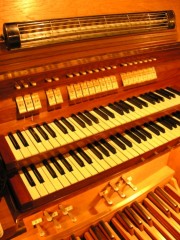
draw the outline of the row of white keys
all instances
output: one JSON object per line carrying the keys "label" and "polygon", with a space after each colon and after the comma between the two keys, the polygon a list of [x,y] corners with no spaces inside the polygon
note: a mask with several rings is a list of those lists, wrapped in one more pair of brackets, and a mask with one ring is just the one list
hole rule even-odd
{"label": "row of white keys", "polygon": [[19,172],[19,176],[20,176],[30,195],[33,200],[39,199],[41,197],[38,191],[35,186],[31,186],[28,181],[23,172],[22,171],[21,169]]}
{"label": "row of white keys", "polygon": [[56,132],[57,136],[58,142],[60,142],[61,146],[71,143],[74,141],[72,137],[67,133],[66,134],[61,131],[56,125],[53,121],[52,123],[49,123],[50,127]]}
{"label": "row of white keys", "polygon": [[20,160],[24,159],[24,158],[20,150],[21,149],[16,149],[10,139],[9,136],[5,136],[5,138],[14,156],[17,161]]}

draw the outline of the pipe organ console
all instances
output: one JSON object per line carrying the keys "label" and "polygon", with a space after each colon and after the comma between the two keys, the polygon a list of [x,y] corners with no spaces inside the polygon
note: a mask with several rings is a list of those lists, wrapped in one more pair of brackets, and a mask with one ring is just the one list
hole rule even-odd
{"label": "pipe organ console", "polygon": [[179,162],[180,150],[179,146],[180,136],[180,48],[178,26],[178,9],[165,9],[143,11],[139,9],[131,12],[99,14],[31,21],[18,21],[4,22],[2,38],[0,45],[0,168],[0,195],[0,239],[29,240],[36,239],[107,240],[132,239],[180,239],[180,171]]}

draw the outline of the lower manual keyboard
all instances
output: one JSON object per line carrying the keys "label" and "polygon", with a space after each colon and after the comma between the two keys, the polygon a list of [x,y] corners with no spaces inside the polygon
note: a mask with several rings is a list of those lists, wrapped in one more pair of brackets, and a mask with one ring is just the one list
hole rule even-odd
{"label": "lower manual keyboard", "polygon": [[[20,208],[23,210],[26,208],[34,206],[38,206],[43,203],[41,200],[47,198],[51,200],[61,197],[64,194],[69,191],[69,187],[75,184],[82,183],[78,186],[82,187],[84,184],[88,184],[88,179],[93,180],[93,176],[99,176],[103,173],[109,174],[108,170],[111,169],[111,175],[114,168],[114,172],[116,172],[123,169],[123,166],[130,166],[133,159],[139,159],[147,153],[153,152],[162,146],[167,146],[170,142],[175,140],[179,141],[180,133],[180,117],[178,112],[176,112],[171,115],[167,115],[158,119],[153,122],[148,122],[141,126],[136,126],[127,130],[121,134],[119,133],[112,135],[107,139],[101,139],[88,144],[83,148],[78,148],[74,150],[70,150],[67,154],[60,154],[49,159],[45,159],[41,162],[37,164],[32,164],[22,167],[19,172],[9,179],[12,188]],[[117,166],[121,167],[115,170]]]}

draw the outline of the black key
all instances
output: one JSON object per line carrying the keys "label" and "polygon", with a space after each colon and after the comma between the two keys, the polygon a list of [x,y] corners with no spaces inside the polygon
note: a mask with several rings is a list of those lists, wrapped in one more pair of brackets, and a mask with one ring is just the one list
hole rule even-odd
{"label": "black key", "polygon": [[160,89],[155,91],[156,92],[162,96],[168,99],[171,99],[171,97],[165,92]]}
{"label": "black key", "polygon": [[56,159],[52,157],[51,159],[50,157],[50,161],[54,164],[55,167],[61,175],[64,175],[65,174],[64,170],[60,165]]}
{"label": "black key", "polygon": [[102,106],[100,106],[99,109],[107,115],[112,118],[115,118],[114,114],[110,111],[104,107]]}
{"label": "black key", "polygon": [[103,139],[100,139],[100,141],[111,153],[115,154],[116,152],[116,150],[110,143]]}
{"label": "black key", "polygon": [[84,122],[90,126],[92,126],[92,121],[83,114],[79,112],[78,115]]}
{"label": "black key", "polygon": [[132,128],[130,129],[132,133],[136,134],[139,138],[145,141],[147,141],[147,139],[145,135],[144,135],[135,128]]}
{"label": "black key", "polygon": [[50,174],[53,178],[57,178],[57,176],[55,172],[48,162],[47,160],[44,160],[42,161],[44,165],[47,169]]}
{"label": "black key", "polygon": [[122,115],[124,114],[122,109],[119,108],[113,104],[109,104],[108,106],[119,114]]}
{"label": "black key", "polygon": [[94,122],[98,124],[99,122],[98,118],[97,118],[91,113],[87,111],[84,111],[84,114]]}
{"label": "black key", "polygon": [[15,148],[15,149],[19,150],[17,149],[20,149],[20,147],[18,143],[14,137],[12,133],[8,133],[8,135],[11,141]]}
{"label": "black key", "polygon": [[22,167],[22,171],[24,174],[27,180],[32,187],[36,185],[34,181],[28,171],[25,167]]}
{"label": "black key", "polygon": [[139,126],[138,126],[135,128],[143,134],[150,139],[152,139],[152,137],[151,133],[150,133],[143,128]]}
{"label": "black key", "polygon": [[29,131],[36,141],[36,142],[40,143],[38,142],[42,142],[41,141],[39,137],[36,133],[32,127],[29,127],[28,129]]}
{"label": "black key", "polygon": [[107,149],[102,146],[99,142],[96,141],[92,143],[107,157],[111,156],[110,155]]}
{"label": "black key", "polygon": [[73,172],[73,169],[71,165],[69,163],[63,156],[64,155],[59,154],[58,157],[66,168],[67,168],[67,170],[71,172],[72,170]]}
{"label": "black key", "polygon": [[140,109],[142,109],[142,107],[137,101],[132,98],[127,98],[128,103],[129,102]]}
{"label": "black key", "polygon": [[152,104],[155,105],[155,100],[151,97],[146,94],[141,94],[140,97]]}
{"label": "black key", "polygon": [[148,94],[150,98],[152,98],[155,102],[160,103],[160,100],[158,96],[150,92],[146,93]]}
{"label": "black key", "polygon": [[95,112],[101,117],[105,120],[109,120],[109,117],[103,112],[99,110],[101,109],[95,108],[93,109],[94,111]]}
{"label": "black key", "polygon": [[71,116],[74,120],[74,122],[75,120],[77,124],[78,124],[83,128],[87,127],[86,126],[85,123],[74,114],[71,115]]}
{"label": "black key", "polygon": [[[145,102],[140,100],[141,99],[136,98],[138,97],[133,96],[132,98],[142,109],[143,107]],[[145,105],[146,105],[146,104],[145,103]]]}
{"label": "black key", "polygon": [[45,131],[38,125],[36,125],[36,128],[45,140],[48,140],[49,138]]}
{"label": "black key", "polygon": [[165,88],[169,91],[170,91],[178,95],[180,95],[180,91],[177,90],[170,87]]}
{"label": "black key", "polygon": [[173,129],[172,126],[173,125],[171,125],[166,121],[162,118],[159,118],[156,120],[166,127],[171,130]]}
{"label": "black key", "polygon": [[160,135],[160,132],[155,128],[149,124],[147,123],[145,123],[144,126],[149,129],[149,130],[157,135]]}
{"label": "black key", "polygon": [[71,131],[75,132],[73,131],[75,131],[75,127],[66,119],[63,117],[60,119]]}
{"label": "black key", "polygon": [[179,111],[172,113],[172,115],[179,119],[180,119],[180,111]]}
{"label": "black key", "polygon": [[121,134],[117,133],[116,136],[117,137],[125,144],[129,147],[132,147],[132,143],[127,139],[123,136]]}
{"label": "black key", "polygon": [[151,122],[148,123],[158,130],[163,133],[165,133],[165,129],[157,124],[151,121]]}
{"label": "black key", "polygon": [[74,151],[70,150],[69,153],[79,165],[79,166],[84,167],[85,166],[83,161],[76,155]]}
{"label": "black key", "polygon": [[168,125],[171,130],[173,129],[173,125],[170,123],[166,117],[161,117],[161,120]]}
{"label": "black key", "polygon": [[114,102],[115,105],[124,111],[124,112],[129,113],[130,110],[129,109],[124,103],[123,101],[118,101],[120,102]]}
{"label": "black key", "polygon": [[174,127],[176,127],[180,125],[180,121],[177,120],[170,116],[165,117],[172,123]]}
{"label": "black key", "polygon": [[68,132],[66,128],[56,119],[55,118],[54,122],[59,129],[65,134],[69,133]]}
{"label": "black key", "polygon": [[172,117],[170,117],[173,122],[177,124],[176,125],[180,126],[180,121],[171,116]]}
{"label": "black key", "polygon": [[43,125],[44,127],[53,138],[57,137],[55,132],[54,131],[47,123],[43,123]]}
{"label": "black key", "polygon": [[153,92],[149,92],[148,94],[155,99],[156,99],[157,102],[161,102],[160,101],[164,102],[164,98],[161,96]]}
{"label": "black key", "polygon": [[166,121],[170,122],[168,123],[172,125],[172,127],[177,128],[177,124],[168,116],[163,117],[167,120]]}
{"label": "black key", "polygon": [[131,138],[138,143],[141,143],[141,139],[139,138],[130,131],[128,130],[126,130],[125,133]]}
{"label": "black key", "polygon": [[87,146],[101,161],[103,158],[102,154],[91,144],[88,144]]}
{"label": "black key", "polygon": [[42,182],[43,184],[44,180],[43,178],[36,167],[32,164],[31,163],[30,167],[38,180],[41,184]]}
{"label": "black key", "polygon": [[169,91],[165,89],[161,89],[162,91],[171,97],[175,98],[176,97],[175,94],[170,91]]}
{"label": "black key", "polygon": [[134,107],[126,102],[125,102],[121,100],[118,102],[121,103],[123,106],[131,111],[135,111]]}
{"label": "black key", "polygon": [[29,146],[28,142],[27,142],[22,133],[18,130],[17,129],[16,133],[24,146],[26,147]]}
{"label": "black key", "polygon": [[127,149],[125,148],[127,147],[123,144],[125,143],[123,143],[116,137],[112,135],[111,134],[110,138],[113,142],[123,150]]}
{"label": "black key", "polygon": [[145,101],[137,97],[136,98],[139,102],[139,104],[140,102],[142,106],[148,107],[148,103]]}
{"label": "black key", "polygon": [[76,149],[79,154],[83,157],[83,160],[84,158],[86,162],[90,164],[92,163],[92,162],[91,158],[87,155],[85,151],[84,151],[80,148],[78,148]]}

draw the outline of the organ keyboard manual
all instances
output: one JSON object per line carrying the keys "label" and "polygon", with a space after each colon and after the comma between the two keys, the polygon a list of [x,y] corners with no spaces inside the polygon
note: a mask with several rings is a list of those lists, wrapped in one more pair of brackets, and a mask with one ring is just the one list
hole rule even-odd
{"label": "organ keyboard manual", "polygon": [[[128,1],[120,1],[96,3],[82,7],[82,1],[78,0],[69,8],[70,1],[58,2],[56,6],[51,5],[52,13],[49,8],[49,1],[43,1],[41,7],[31,1],[21,6],[15,1],[10,1],[16,14],[8,14],[0,19],[2,30],[0,46],[0,239],[27,240],[43,239],[47,240],[62,239],[78,240],[161,239],[180,239],[180,165],[179,161],[180,151],[180,36],[180,1],[156,1],[148,2],[139,0],[133,5]],[[9,9],[6,3],[2,7],[4,11]],[[38,18],[32,17],[30,8],[33,12]],[[26,9],[27,17],[23,13]]]}

